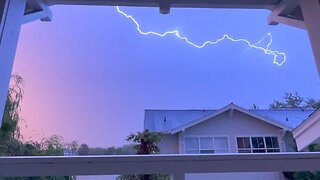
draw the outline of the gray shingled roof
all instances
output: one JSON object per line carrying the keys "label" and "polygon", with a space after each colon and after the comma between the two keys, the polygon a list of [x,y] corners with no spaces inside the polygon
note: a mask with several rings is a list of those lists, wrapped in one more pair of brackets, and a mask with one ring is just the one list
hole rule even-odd
{"label": "gray shingled roof", "polygon": [[[219,110],[206,109],[204,110],[153,110],[147,109],[149,110],[145,110],[144,128],[152,131],[161,132],[169,132],[175,129],[185,125],[202,117],[208,116]],[[267,109],[255,110],[247,110],[263,118],[269,119],[280,124],[286,125],[292,129],[296,127],[311,114],[316,110],[313,109],[304,109],[298,108],[300,109],[287,109],[271,110]]]}

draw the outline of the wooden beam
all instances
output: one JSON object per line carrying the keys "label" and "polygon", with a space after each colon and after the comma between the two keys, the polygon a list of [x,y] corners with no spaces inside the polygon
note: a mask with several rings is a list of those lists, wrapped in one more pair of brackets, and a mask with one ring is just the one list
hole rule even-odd
{"label": "wooden beam", "polygon": [[273,12],[269,15],[268,20],[268,24],[271,25],[277,25],[280,23],[295,27],[305,29],[305,26],[303,21],[296,19],[291,18],[293,17],[288,17],[288,16],[295,8],[299,6],[298,0],[282,0],[278,6],[271,11]]}
{"label": "wooden beam", "polygon": [[52,12],[49,10],[38,10],[40,11],[35,11],[28,14],[24,15],[22,22],[22,24],[28,23],[36,20],[49,21],[53,20],[52,19]]}
{"label": "wooden beam", "polygon": [[52,19],[52,13],[50,9],[49,10],[49,6],[45,0],[28,0],[27,3],[29,7],[32,7],[32,11],[24,14],[23,22],[21,23],[28,23],[36,20],[47,21],[51,21]]}
{"label": "wooden beam", "polygon": [[287,17],[280,16],[278,15],[270,14],[268,17],[268,24],[271,25],[278,25],[279,23],[284,24],[290,26],[291,26],[302,29],[306,29],[306,27],[304,21],[299,20]]}
{"label": "wooden beam", "polygon": [[171,1],[172,0],[159,0],[159,9],[161,14],[168,14],[170,13]]}
{"label": "wooden beam", "polygon": [[26,0],[1,0],[0,7],[0,18],[1,16],[0,23],[0,81],[0,127],[2,123],[2,118],[6,100],[8,89],[11,74],[17,46],[20,31],[21,23],[25,8]]}
{"label": "wooden beam", "polygon": [[[180,0],[171,0],[171,7],[199,8],[233,8],[256,9],[267,9],[272,10],[279,2],[279,0],[247,0],[245,1],[233,0]],[[137,7],[141,6],[148,7],[159,7],[159,0],[46,0],[51,5],[95,5],[118,6],[135,6]]]}
{"label": "wooden beam", "polygon": [[320,26],[320,5],[319,0],[299,0],[306,27],[309,37],[313,52],[315,60],[319,75],[320,76]]}

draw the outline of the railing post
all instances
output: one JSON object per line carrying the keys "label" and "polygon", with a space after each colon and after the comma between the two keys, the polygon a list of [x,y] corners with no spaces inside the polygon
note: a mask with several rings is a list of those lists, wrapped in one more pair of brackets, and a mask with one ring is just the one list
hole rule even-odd
{"label": "railing post", "polygon": [[25,9],[26,0],[0,0],[0,127],[2,123],[3,112],[5,105],[8,89],[11,74],[16,50],[20,31],[21,24]]}
{"label": "railing post", "polygon": [[185,173],[175,173],[173,174],[171,179],[174,180],[185,180]]}

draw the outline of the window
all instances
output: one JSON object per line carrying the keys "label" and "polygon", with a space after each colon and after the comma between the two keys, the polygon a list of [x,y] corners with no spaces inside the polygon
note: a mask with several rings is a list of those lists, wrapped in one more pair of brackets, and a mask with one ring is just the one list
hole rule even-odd
{"label": "window", "polygon": [[226,137],[187,137],[189,138],[185,138],[185,153],[188,154],[204,154],[223,153],[227,153],[228,151],[228,142]]}
{"label": "window", "polygon": [[214,138],[215,146],[215,152],[218,153],[227,153],[229,152],[228,147],[228,142],[227,138],[223,137],[216,137]]}
{"label": "window", "polygon": [[198,138],[186,138],[185,141],[185,149],[187,154],[198,154],[199,152],[199,143]]}
{"label": "window", "polygon": [[238,137],[237,140],[238,152],[241,153],[263,153],[280,152],[280,149],[277,137]]}
{"label": "window", "polygon": [[207,137],[202,138],[201,136],[200,141],[200,154],[203,154],[214,153],[213,138]]}

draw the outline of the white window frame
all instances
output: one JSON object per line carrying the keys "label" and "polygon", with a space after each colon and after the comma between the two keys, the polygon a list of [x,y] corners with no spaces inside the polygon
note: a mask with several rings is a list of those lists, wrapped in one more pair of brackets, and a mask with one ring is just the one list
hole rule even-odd
{"label": "white window frame", "polygon": [[[279,152],[282,152],[281,139],[278,135],[270,134],[265,134],[261,135],[261,134],[259,135],[239,135],[235,137],[236,147],[236,152],[239,153],[239,150],[250,150],[250,153],[253,153],[254,150],[264,150],[266,151],[262,153],[277,153],[275,152],[266,152],[269,150],[274,149],[272,150],[277,150],[279,149]],[[279,148],[271,148],[267,148],[265,138],[267,137],[276,137],[278,141],[278,144]],[[253,148],[252,139],[252,138],[256,138],[254,137],[262,137],[263,139],[264,144],[264,148]],[[250,144],[250,148],[238,148],[238,138],[249,138]]]}
{"label": "white window frame", "polygon": [[[199,152],[201,152],[201,150],[212,150],[214,151],[219,150],[223,150],[221,149],[216,149],[215,144],[215,138],[226,138],[227,142],[227,146],[226,153],[229,153],[230,151],[230,146],[229,137],[224,135],[217,135],[219,136],[215,135],[216,136],[208,135],[188,135],[183,137],[183,143],[181,143],[179,144],[183,144],[183,153],[186,154],[186,138],[197,138],[198,140],[198,153],[196,154],[203,154]],[[200,146],[200,138],[212,138],[213,142],[213,149],[201,149]],[[214,154],[217,154],[215,151]],[[189,149],[187,150],[191,150],[193,149]]]}

